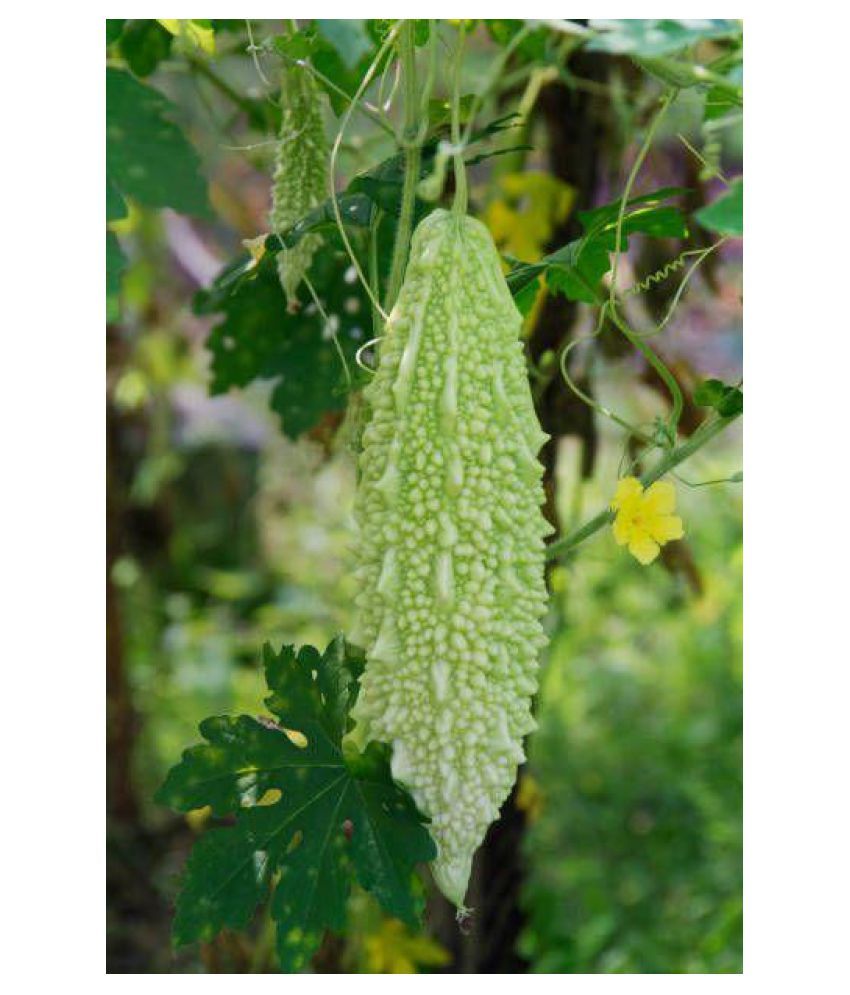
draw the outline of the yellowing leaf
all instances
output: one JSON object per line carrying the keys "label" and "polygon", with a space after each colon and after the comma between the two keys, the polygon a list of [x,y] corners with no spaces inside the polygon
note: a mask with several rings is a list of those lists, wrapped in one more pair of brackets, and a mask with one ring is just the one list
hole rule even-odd
{"label": "yellowing leaf", "polygon": [[202,807],[191,810],[185,814],[185,821],[194,832],[198,833],[202,831],[206,825],[212,813],[211,807],[207,805]]}
{"label": "yellowing leaf", "polygon": [[178,19],[158,19],[159,23],[174,36],[189,43],[189,45],[199,49],[208,55],[213,55],[215,51],[215,35],[213,29],[194,20]]}

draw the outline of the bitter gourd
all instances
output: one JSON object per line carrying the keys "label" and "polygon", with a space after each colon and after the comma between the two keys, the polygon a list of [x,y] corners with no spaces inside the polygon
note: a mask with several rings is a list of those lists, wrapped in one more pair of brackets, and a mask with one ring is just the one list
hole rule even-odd
{"label": "bitter gourd", "polygon": [[[309,70],[300,65],[287,63],[282,70],[281,99],[282,118],[276,152],[272,192],[271,228],[275,233],[283,233],[326,198],[328,191],[328,146],[322,115],[320,91]],[[276,257],[281,282],[290,310],[298,308],[297,290],[310,266],[314,252],[321,243],[321,236],[312,233],[305,235],[292,249],[282,249]]]}
{"label": "bitter gourd", "polygon": [[458,907],[463,905],[474,853],[515,781],[524,736],[534,728],[530,705],[536,686],[537,654],[545,639],[540,621],[546,606],[543,538],[551,529],[542,516],[541,467],[535,456],[545,440],[534,411],[519,334],[521,319],[505,282],[491,235],[478,220],[437,209],[420,223],[413,236],[408,266],[399,297],[388,319],[377,372],[364,393],[372,411],[363,438],[355,513],[357,525],[358,624],[353,638],[367,649],[367,663],[355,711],[359,737],[392,743],[392,771],[428,816],[439,853],[432,869],[438,886]]}

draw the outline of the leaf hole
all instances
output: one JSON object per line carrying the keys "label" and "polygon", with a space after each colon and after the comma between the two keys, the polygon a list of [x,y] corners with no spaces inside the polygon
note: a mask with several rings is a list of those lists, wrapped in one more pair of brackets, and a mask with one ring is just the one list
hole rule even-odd
{"label": "leaf hole", "polygon": [[277,788],[271,788],[266,790],[256,804],[259,806],[270,806],[275,804],[282,798],[282,791]]}
{"label": "leaf hole", "polygon": [[305,749],[308,744],[308,738],[301,732],[296,730],[284,729],[283,731],[292,744],[300,749]]}

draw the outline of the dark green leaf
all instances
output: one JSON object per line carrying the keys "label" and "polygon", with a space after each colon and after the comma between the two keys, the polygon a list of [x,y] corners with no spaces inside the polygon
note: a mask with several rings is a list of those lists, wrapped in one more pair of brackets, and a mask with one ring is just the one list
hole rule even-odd
{"label": "dark green leaf", "polygon": [[108,46],[115,42],[120,36],[126,22],[122,19],[106,19],[106,45]]}
{"label": "dark green leaf", "polygon": [[715,85],[708,90],[705,97],[704,112],[703,117],[706,122],[720,119],[729,113],[739,111],[742,102],[725,89]]}
{"label": "dark green leaf", "polygon": [[356,695],[356,678],[362,668],[362,656],[338,639],[321,655],[311,647],[264,650],[270,706],[286,727],[245,716],[207,720],[200,729],[207,742],[188,750],[158,793],[157,800],[182,812],[209,804],[217,814],[236,813],[236,826],[209,831],[196,845],[186,867],[173,930],[176,944],[211,939],[222,927],[244,928],[266,894],[274,874],[281,874],[270,907],[278,927],[278,948],[282,970],[299,970],[326,928],[341,929],[345,922],[345,904],[354,877],[379,900],[390,914],[415,923],[417,905],[411,889],[414,864],[433,859],[437,851],[410,797],[391,780],[387,749],[373,743],[364,753],[342,748],[341,736],[349,724],[348,711]]}
{"label": "dark green leaf", "polygon": [[129,196],[150,207],[171,207],[178,211],[203,217],[210,217],[205,184],[200,172],[200,164],[197,154],[177,126],[168,119],[174,108],[164,96],[152,88],[141,83],[122,70],[107,68],[106,75],[107,178],[122,195]]}
{"label": "dark green leaf", "polygon": [[[620,200],[618,199],[592,209],[578,212],[578,218],[586,233],[593,236],[605,230],[615,228],[620,209]],[[641,213],[645,218],[649,209],[656,207],[665,201],[688,192],[686,188],[676,187],[666,187],[631,199],[627,202],[624,220],[635,214]],[[637,212],[630,211],[637,206]],[[643,230],[638,227],[632,230]]]}
{"label": "dark green leaf", "polygon": [[320,35],[335,48],[343,63],[349,70],[353,70],[364,55],[372,50],[373,44],[370,38],[363,20],[343,19],[334,20],[316,20],[316,26]]}
{"label": "dark green leaf", "polygon": [[[248,257],[242,257],[227,267],[211,290],[198,295],[194,306],[199,313],[224,312],[224,320],[212,329],[207,344],[213,356],[211,393],[218,394],[262,378],[275,383],[270,404],[280,417],[284,432],[293,439],[314,426],[325,412],[343,409],[348,389],[345,371],[328,328],[304,287],[301,291],[303,306],[297,314],[288,313],[273,257],[267,254],[256,267]],[[370,308],[364,291],[343,260],[326,248],[316,255],[309,276],[329,317],[353,378],[360,374],[353,358],[359,346],[369,338]]]}
{"label": "dark green leaf", "polygon": [[106,221],[108,222],[121,219],[127,216],[128,212],[125,202],[112,183],[107,178],[106,187]]}
{"label": "dark green leaf", "polygon": [[698,406],[714,408],[721,415],[726,417],[743,413],[743,395],[739,388],[730,386],[717,379],[708,379],[701,384],[694,393],[694,401]]}
{"label": "dark green leaf", "polygon": [[[315,233],[334,237],[338,235],[338,225],[333,202],[329,199],[310,211],[290,228],[279,235],[273,233],[268,236],[265,243],[267,251],[278,252],[282,247],[292,248],[308,234]],[[352,193],[347,192],[337,196],[336,203],[344,227],[348,230],[368,230],[371,224],[374,207],[372,199],[364,193]]]}
{"label": "dark green leaf", "polygon": [[355,701],[358,687],[357,682],[366,663],[360,651],[346,643],[342,637],[338,637],[330,643],[322,657],[312,646],[304,646],[297,654],[293,647],[285,647],[276,655],[268,644],[264,649],[263,659],[267,685],[275,690],[264,702],[285,726],[297,725],[299,716],[313,714],[333,741],[340,740],[348,730],[348,714]]}
{"label": "dark green leaf", "polygon": [[126,259],[121,249],[115,234],[111,232],[106,232],[106,286],[107,308],[107,322],[115,321],[119,314],[118,296],[120,291],[120,283],[121,275],[126,266]]}
{"label": "dark green leaf", "polygon": [[703,40],[732,37],[740,34],[742,29],[739,21],[728,19],[676,20],[625,19],[615,20],[590,19],[590,27],[599,33],[588,43],[587,48],[595,51],[651,57],[667,55],[686,49]]}
{"label": "dark green leaf", "polygon": [[181,890],[177,899],[172,930],[173,943],[178,947],[197,941],[211,942],[222,928],[243,929],[249,924],[258,906],[268,895],[270,863],[266,855],[255,851],[253,842],[241,827],[233,828],[211,829],[195,843],[185,868]]}
{"label": "dark green leaf", "polygon": [[514,295],[514,303],[522,316],[525,317],[529,314],[537,297],[540,285],[539,278],[535,278],[516,291]]}
{"label": "dark green leaf", "polygon": [[593,304],[598,302],[597,289],[602,278],[611,265],[608,250],[601,243],[592,241],[587,243],[573,242],[547,257],[548,265],[546,272],[547,285],[553,290],[562,293],[569,299]]}
{"label": "dark green leaf", "polygon": [[151,74],[164,59],[171,53],[172,36],[156,19],[140,19],[127,22],[120,40],[120,50],[134,74],[140,77],[145,77]]}
{"label": "dark green leaf", "polygon": [[317,43],[316,31],[312,28],[292,32],[288,34],[276,36],[273,41],[275,49],[283,56],[295,60],[304,60],[315,50]]}
{"label": "dark green leaf", "polygon": [[703,227],[711,231],[726,235],[739,236],[743,235],[743,179],[739,177],[732,181],[727,191],[709,205],[696,212],[695,217]]}

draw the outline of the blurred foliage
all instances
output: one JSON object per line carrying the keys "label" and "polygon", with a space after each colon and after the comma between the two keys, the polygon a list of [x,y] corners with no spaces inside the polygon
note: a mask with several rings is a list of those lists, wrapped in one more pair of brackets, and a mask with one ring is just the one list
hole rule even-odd
{"label": "blurred foliage", "polygon": [[700,551],[700,593],[691,593],[683,576],[654,571],[648,584],[646,570],[611,554],[610,537],[605,555],[591,548],[555,578],[558,620],[545,667],[539,698],[539,730],[532,742],[530,767],[540,796],[526,843],[530,872],[523,900],[530,920],[521,944],[536,971],[546,973],[722,973],[742,970],[742,838],[741,537],[740,504],[733,494],[709,488],[684,495],[689,536]]}

